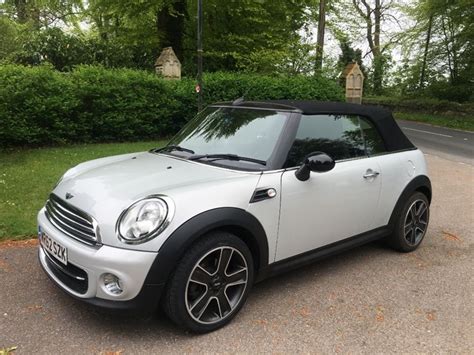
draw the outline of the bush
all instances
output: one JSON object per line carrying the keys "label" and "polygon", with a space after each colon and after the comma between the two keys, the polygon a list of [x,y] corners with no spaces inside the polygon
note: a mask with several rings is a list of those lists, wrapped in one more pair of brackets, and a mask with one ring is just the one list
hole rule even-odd
{"label": "bush", "polygon": [[[50,66],[28,67],[13,65],[0,66],[0,147],[52,145],[67,143],[126,141],[153,139],[174,134],[183,124],[194,116],[197,110],[197,97],[194,89],[195,81],[185,78],[179,81],[166,81],[149,72],[127,69],[107,69],[95,66],[80,66],[68,73],[60,73]],[[205,102],[209,103],[235,99],[244,95],[246,100],[283,99],[343,100],[342,89],[335,83],[323,78],[312,78],[300,76],[290,77],[276,77],[229,73],[213,73],[205,76],[204,83]]]}
{"label": "bush", "polygon": [[474,100],[474,85],[470,82],[467,79],[465,83],[457,83],[455,86],[445,81],[437,81],[430,84],[426,89],[426,93],[427,95],[441,100],[445,100],[461,102],[465,102],[470,100]]}
{"label": "bush", "polygon": [[1,66],[0,71],[0,146],[51,144],[65,141],[72,136],[76,119],[75,113],[80,103],[75,94],[75,89],[71,80],[60,73],[55,71],[48,67],[25,68],[13,66]]}
{"label": "bush", "polygon": [[444,114],[470,115],[474,114],[474,103],[465,103],[463,104],[456,102],[431,98],[416,98],[418,99],[399,97],[391,97],[380,96],[376,97],[367,97],[362,99],[364,104],[378,105],[386,107],[393,111],[404,112],[413,112],[437,114]]}
{"label": "bush", "polygon": [[[9,64],[30,65],[37,65],[50,64],[58,71],[71,71],[76,65],[103,65],[109,68],[152,68],[156,58],[156,54],[159,50],[156,43],[140,43],[140,45],[126,43],[115,37],[110,38],[106,41],[98,37],[90,36],[80,36],[68,33],[57,27],[53,27],[39,31],[35,31],[23,29],[22,31],[17,30],[17,36],[9,35],[3,37],[8,38],[16,38],[16,46],[11,45],[7,46],[8,50],[3,50],[4,54],[2,56],[2,48],[7,45],[8,41],[0,41],[0,58]],[[0,36],[7,32],[3,25],[0,17]],[[2,46],[2,42],[7,43]]]}
{"label": "bush", "polygon": [[179,113],[179,104],[164,80],[158,80],[155,76],[143,71],[124,69],[118,70],[104,69],[100,67],[80,67],[68,75],[69,80],[74,83],[76,97],[79,103],[70,117],[65,117],[65,121],[77,123],[77,130],[74,134],[74,138],[79,141],[130,141],[142,139],[151,139],[161,135],[172,133],[171,122],[174,115]]}
{"label": "bush", "polygon": [[319,77],[291,76],[264,76],[252,74],[218,73],[208,74],[205,78],[205,98],[206,102],[226,101],[233,100],[242,96],[247,100],[286,99],[291,99],[333,101],[340,101],[344,99],[342,88],[338,86],[335,82]]}

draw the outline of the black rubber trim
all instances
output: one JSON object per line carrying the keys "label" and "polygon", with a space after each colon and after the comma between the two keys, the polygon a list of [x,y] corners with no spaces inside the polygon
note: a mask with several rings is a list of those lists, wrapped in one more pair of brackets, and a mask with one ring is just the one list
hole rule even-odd
{"label": "black rubber trim", "polygon": [[82,269],[76,266],[69,262],[67,265],[64,265],[54,259],[48,252],[43,249],[45,256],[45,261],[53,274],[64,284],[71,289],[80,294],[86,293],[88,288],[88,276],[86,272]]}
{"label": "black rubber trim", "polygon": [[399,197],[392,213],[389,221],[389,225],[393,228],[405,203],[415,191],[419,191],[426,190],[428,193],[427,199],[431,204],[432,194],[431,180],[425,175],[419,175],[409,182]]}
{"label": "black rubber trim", "polygon": [[252,252],[258,252],[256,271],[268,264],[268,243],[266,234],[260,222],[251,214],[242,209],[229,207],[227,208],[218,208],[204,212],[192,218],[183,224],[176,230],[172,234],[165,242],[159,251],[152,265],[145,281],[145,284],[157,284],[166,283],[170,274],[173,272],[178,262],[191,245],[202,236],[213,230],[222,229],[228,230],[232,232],[237,229],[245,234],[239,236],[249,245]]}
{"label": "black rubber trim", "polygon": [[121,313],[144,314],[150,314],[155,312],[158,308],[161,295],[164,290],[164,283],[159,285],[144,285],[138,295],[134,299],[126,301],[116,301],[97,298],[80,298],[73,295],[73,297],[90,305],[111,311],[116,311]]}
{"label": "black rubber trim", "polygon": [[387,225],[352,237],[315,249],[287,258],[271,264],[266,268],[262,270],[258,277],[257,282],[272,276],[295,269],[300,267],[345,251],[365,244],[385,237],[391,233],[391,230]]}

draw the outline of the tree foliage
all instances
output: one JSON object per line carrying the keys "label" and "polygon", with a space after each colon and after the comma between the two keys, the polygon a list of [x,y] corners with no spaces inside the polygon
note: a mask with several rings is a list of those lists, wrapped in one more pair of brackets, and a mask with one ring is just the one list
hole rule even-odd
{"label": "tree foliage", "polygon": [[445,0],[419,0],[416,7],[405,10],[415,20],[415,26],[407,31],[405,38],[410,45],[405,61],[406,74],[399,81],[401,93],[409,95],[414,94],[420,95],[420,91],[429,96],[441,99],[460,101],[472,100],[474,95],[472,79],[474,75],[474,52],[473,48],[474,30],[474,4],[468,0],[449,1]]}
{"label": "tree foliage", "polygon": [[[271,72],[287,66],[294,71],[298,71],[298,64],[291,65],[289,55],[295,50],[305,50],[300,45],[300,37],[298,30],[304,25],[306,0],[278,0],[266,1],[244,0],[230,0],[223,6],[222,0],[206,0],[204,8],[204,44],[206,69],[211,71],[224,70],[246,70]],[[192,15],[196,13],[197,0],[191,0],[189,6],[186,27],[187,31],[185,41],[185,58],[191,58],[185,64],[192,69],[195,62],[196,17]]]}
{"label": "tree foliage", "polygon": [[[474,35],[474,5],[471,0],[414,0],[410,2],[390,0],[204,0],[204,72],[224,71],[256,73],[274,75],[320,75],[336,79],[344,66],[355,59],[362,68],[365,75],[366,93],[377,94],[422,95],[459,101],[473,100],[474,52],[472,42]],[[0,63],[10,62],[26,65],[37,65],[48,63],[58,70],[66,72],[81,64],[101,65],[111,68],[134,68],[152,71],[156,59],[163,47],[172,46],[182,63],[184,76],[194,77],[196,72],[196,22],[197,0],[0,0]]]}

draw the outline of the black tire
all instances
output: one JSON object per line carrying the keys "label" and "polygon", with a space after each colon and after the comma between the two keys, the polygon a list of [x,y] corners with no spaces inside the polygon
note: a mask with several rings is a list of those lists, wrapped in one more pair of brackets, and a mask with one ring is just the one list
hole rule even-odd
{"label": "black tire", "polygon": [[[163,308],[168,317],[179,326],[196,333],[206,333],[217,329],[229,323],[242,307],[246,300],[254,280],[254,269],[252,255],[246,244],[236,236],[224,231],[216,231],[206,236],[191,246],[182,258],[167,284],[163,300]],[[223,270],[220,270],[221,261],[231,254]],[[230,279],[237,276],[247,280],[245,284]],[[198,307],[205,303],[207,298],[207,308],[201,313]],[[198,279],[206,281],[207,285],[192,280],[197,277],[204,277]],[[193,300],[191,294],[199,295]],[[233,268],[233,272],[227,273],[229,268]],[[215,274],[212,273],[215,266]],[[246,267],[247,271],[242,270]]]}
{"label": "black tire", "polygon": [[[388,239],[389,245],[393,248],[401,252],[411,252],[418,248],[425,236],[428,228],[430,211],[428,198],[422,192],[414,192],[404,204],[394,225],[394,230]],[[411,214],[412,211],[417,211],[423,204],[426,208],[426,211],[422,214],[420,209],[421,216]],[[424,226],[424,230],[420,231],[422,226]]]}

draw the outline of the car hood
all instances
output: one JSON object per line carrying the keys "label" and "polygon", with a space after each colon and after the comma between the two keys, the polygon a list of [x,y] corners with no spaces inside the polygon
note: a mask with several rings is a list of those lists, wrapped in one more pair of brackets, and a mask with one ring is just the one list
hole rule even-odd
{"label": "car hood", "polygon": [[[115,230],[116,222],[123,210],[139,199],[152,195],[161,194],[169,196],[175,203],[175,216],[168,230],[178,227],[181,223],[197,214],[209,209],[221,207],[236,207],[245,209],[258,181],[260,173],[244,172],[222,168],[160,154],[146,152],[110,157],[83,163],[68,171],[52,193],[65,200],[66,194],[72,197],[66,201],[97,219],[103,244],[124,247],[123,243],[119,242]],[[149,246],[143,248],[139,245],[133,249],[150,249]]]}

